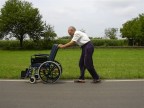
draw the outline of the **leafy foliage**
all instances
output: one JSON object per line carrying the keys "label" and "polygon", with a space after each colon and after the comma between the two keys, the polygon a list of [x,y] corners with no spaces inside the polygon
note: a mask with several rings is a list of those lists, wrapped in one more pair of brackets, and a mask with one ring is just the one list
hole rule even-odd
{"label": "leafy foliage", "polygon": [[43,36],[44,38],[44,40],[48,41],[56,39],[54,38],[57,37],[57,35],[54,30],[54,27],[50,25],[46,25],[45,23],[45,28]]}
{"label": "leafy foliage", "polygon": [[109,29],[105,29],[105,36],[108,38],[113,39],[117,39],[117,37],[116,37],[118,29],[116,28],[107,28]]}
{"label": "leafy foliage", "polygon": [[36,42],[42,38],[40,37],[44,37],[44,39],[48,39],[49,37],[53,38],[57,35],[56,34],[53,29],[54,28],[49,25],[47,25],[42,21],[42,17],[39,13],[39,11],[37,8],[33,8],[31,3],[25,1],[17,0],[7,0],[3,8],[1,9],[0,20],[0,38],[2,38],[8,35],[11,37],[14,37],[20,41],[20,47],[23,47],[23,42],[26,37],[28,37]]}
{"label": "leafy foliage", "polygon": [[[51,49],[52,45],[55,44],[65,44],[71,40],[67,39],[59,39],[55,40],[47,41],[43,39],[42,41],[42,39],[37,42],[35,42],[31,40],[27,40],[23,42],[23,49],[26,50],[38,50],[47,49]],[[121,40],[105,39],[93,39],[91,40],[95,47],[100,47],[115,46],[120,46],[120,47],[124,46],[128,46],[128,44],[127,40]],[[0,43],[0,49],[13,50],[17,50],[21,49],[19,47],[19,42],[16,40],[1,40]],[[74,47],[77,46],[76,44]]]}
{"label": "leafy foliage", "polygon": [[123,24],[123,26],[120,30],[121,33],[123,38],[128,38],[130,46],[131,45],[138,45],[140,46],[144,45],[143,40],[144,42],[144,14],[143,14],[139,15],[139,17],[135,18],[134,18],[131,20],[130,20]]}

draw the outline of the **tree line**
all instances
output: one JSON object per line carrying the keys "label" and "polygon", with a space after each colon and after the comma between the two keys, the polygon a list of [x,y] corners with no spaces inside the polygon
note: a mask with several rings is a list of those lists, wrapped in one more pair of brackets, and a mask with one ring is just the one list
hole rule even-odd
{"label": "tree line", "polygon": [[23,42],[26,37],[30,37],[28,38],[36,42],[42,38],[46,41],[49,41],[55,38],[54,37],[58,36],[57,35],[54,30],[54,27],[49,24],[46,24],[46,22],[42,21],[42,15],[40,15],[38,8],[35,8],[31,5],[33,4],[26,1],[16,0],[9,0],[7,1],[6,1],[4,6],[3,7],[0,12],[0,38],[6,37],[4,36],[15,37],[20,42],[20,46],[22,49],[23,45]]}
{"label": "tree line", "polygon": [[[31,41],[32,40],[36,43],[37,43],[42,39],[48,43],[50,43],[50,41],[54,40],[57,35],[54,30],[54,26],[51,25],[46,23],[45,21],[42,21],[42,16],[39,12],[38,8],[34,8],[32,4],[32,3],[26,1],[16,0],[7,0],[3,6],[0,11],[0,39],[1,39],[7,36],[11,37],[15,37],[18,41],[19,39],[19,44],[22,49],[23,45],[23,41],[28,37]],[[124,38],[128,39],[129,46],[130,45],[136,45],[143,46],[144,44],[144,14],[140,14],[139,16],[128,21],[122,25],[122,28],[120,28],[121,37]],[[106,29],[105,30],[105,37],[111,39],[117,39],[116,34],[117,36],[118,28],[108,28]],[[68,39],[68,36],[64,37],[61,38],[65,39]],[[86,31],[82,29],[81,31],[85,32]]]}
{"label": "tree line", "polygon": [[121,29],[120,30],[121,33],[123,38],[127,38],[129,41],[129,45],[131,45],[136,46],[134,45],[140,46],[144,46],[144,14],[140,14],[138,17],[134,18],[131,20],[130,20],[123,24]]}

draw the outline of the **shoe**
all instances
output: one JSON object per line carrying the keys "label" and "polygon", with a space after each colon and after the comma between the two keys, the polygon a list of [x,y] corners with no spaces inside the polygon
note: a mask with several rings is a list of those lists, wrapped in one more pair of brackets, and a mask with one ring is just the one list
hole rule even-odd
{"label": "shoe", "polygon": [[100,83],[102,81],[99,79],[94,79],[92,83]]}
{"label": "shoe", "polygon": [[78,79],[73,82],[77,83],[85,83],[85,80],[79,79]]}

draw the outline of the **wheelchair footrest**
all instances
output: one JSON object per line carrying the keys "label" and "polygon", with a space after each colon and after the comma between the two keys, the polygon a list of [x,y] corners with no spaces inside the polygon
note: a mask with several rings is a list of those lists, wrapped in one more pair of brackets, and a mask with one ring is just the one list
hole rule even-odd
{"label": "wheelchair footrest", "polygon": [[21,79],[24,79],[29,76],[25,76],[27,75],[28,68],[27,70],[27,67],[25,71],[21,71]]}

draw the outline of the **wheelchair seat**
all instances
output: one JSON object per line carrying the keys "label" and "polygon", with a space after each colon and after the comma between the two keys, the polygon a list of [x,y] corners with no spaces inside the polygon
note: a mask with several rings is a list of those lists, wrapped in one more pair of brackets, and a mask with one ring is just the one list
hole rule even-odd
{"label": "wheelchair seat", "polygon": [[52,47],[50,54],[35,54],[31,56],[31,67],[39,67],[41,63],[42,63],[46,61],[54,61],[55,59],[55,57],[57,53],[58,49],[58,45],[56,44],[55,43]]}

